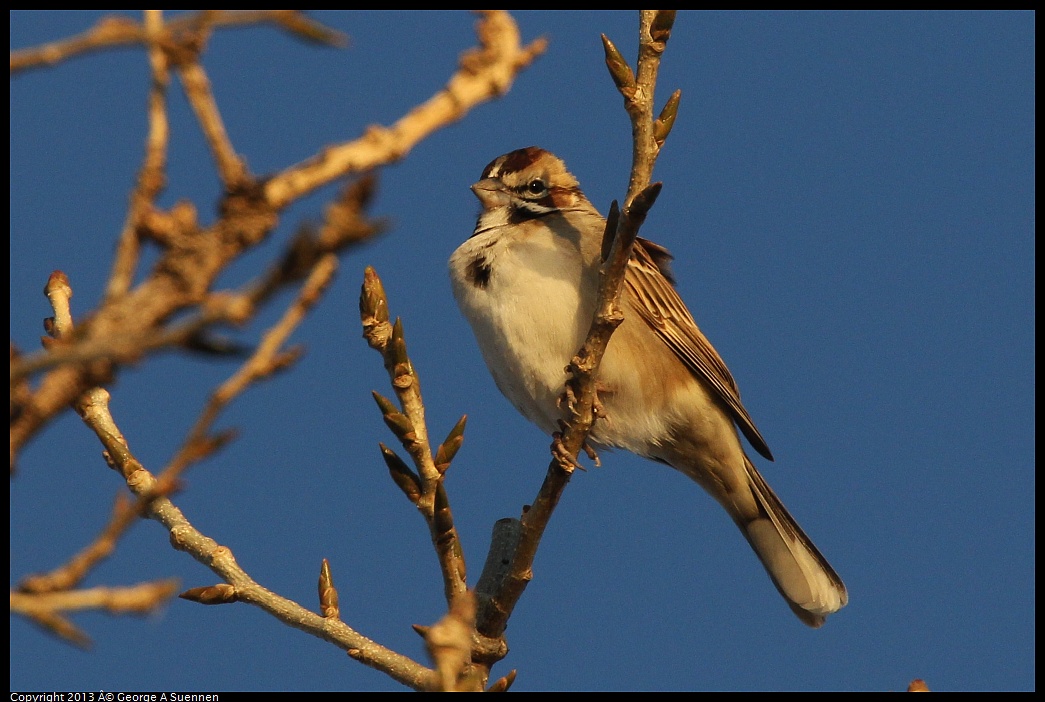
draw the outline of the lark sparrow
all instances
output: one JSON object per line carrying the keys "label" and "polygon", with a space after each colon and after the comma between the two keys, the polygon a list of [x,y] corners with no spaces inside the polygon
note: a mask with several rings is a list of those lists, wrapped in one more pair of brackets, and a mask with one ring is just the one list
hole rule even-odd
{"label": "lark sparrow", "polygon": [[[674,288],[667,250],[639,237],[628,265],[621,301],[624,320],[610,340],[598,376],[599,394],[605,416],[597,420],[589,439],[595,446],[616,447],[668,464],[696,481],[725,508],[755,551],[780,593],[803,622],[815,628],[847,603],[847,592],[840,578],[795,521],[743,451],[737,426],[757,452],[771,460],[769,448],[741,403],[737,385],[721,358],[704,336]],[[471,326],[498,388],[525,417],[549,433],[557,431],[566,374],[564,369],[583,342],[593,317],[605,220],[583,194],[561,160],[538,147],[514,150],[492,161],[471,189],[483,205],[473,235],[452,254],[449,265],[454,296]]]}

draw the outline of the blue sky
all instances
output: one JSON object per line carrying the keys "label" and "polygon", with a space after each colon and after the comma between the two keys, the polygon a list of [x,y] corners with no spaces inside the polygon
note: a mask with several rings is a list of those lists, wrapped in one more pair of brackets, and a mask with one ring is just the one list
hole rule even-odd
{"label": "blue sky", "polygon": [[[680,115],[654,174],[665,186],[642,234],[673,251],[680,293],[737,378],[746,406],[778,459],[761,471],[848,584],[851,604],[814,632],[796,621],[725,514],[696,485],[662,466],[620,452],[573,479],[544,538],[532,581],[509,624],[510,655],[493,672],[518,669],[517,690],[900,690],[915,676],[939,690],[1031,690],[1035,688],[1034,423],[1034,15],[1029,13],[704,13],[680,12],[662,67],[657,104],[681,87]],[[424,524],[388,478],[376,442],[393,442],[369,395],[389,388],[379,357],[361,340],[356,302],[364,266],[375,265],[404,324],[434,435],[442,436],[463,412],[471,419],[447,485],[474,583],[494,524],[534,498],[548,462],[548,441],[498,394],[450,294],[445,260],[473,228],[478,203],[467,189],[490,159],[514,148],[537,144],[561,156],[600,210],[624,193],[630,156],[630,126],[604,66],[598,33],[607,33],[632,60],[638,19],[633,12],[518,12],[524,40],[547,35],[550,47],[505,96],[423,142],[401,162],[384,170],[372,214],[392,218],[387,236],[344,257],[336,285],[293,337],[308,349],[299,366],[239,398],[218,424],[242,430],[235,445],[190,473],[176,502],[197,527],[231,549],[260,584],[313,608],[320,559],[331,561],[345,621],[386,646],[425,660],[413,623],[433,623],[445,612],[439,575]],[[101,292],[143,146],[147,64],[140,49],[101,53],[11,81],[11,340],[33,350],[49,310],[41,291],[51,270],[65,270],[75,290],[74,315],[92,309]],[[466,12],[382,13],[331,11],[314,15],[352,37],[346,51],[304,46],[271,29],[227,30],[214,36],[204,60],[233,142],[256,174],[284,168],[375,123],[388,124],[441,88],[475,35]],[[159,615],[140,620],[87,613],[74,619],[96,641],[92,653],[71,649],[16,618],[11,623],[11,690],[396,690],[400,685],[247,605],[203,607],[176,599]],[[119,484],[80,419],[69,414],[26,449],[11,487],[11,580],[61,564],[101,528]],[[209,393],[235,366],[164,356],[127,371],[112,389],[114,414],[140,460],[157,470],[175,451]],[[185,588],[213,583],[214,574],[170,546],[160,525],[143,521],[86,585],[117,585],[177,576]],[[179,90],[173,90],[169,182],[163,205],[190,198],[209,221],[219,189],[204,143]],[[12,49],[81,32],[98,18],[94,12],[12,12]],[[278,251],[301,221],[320,219],[329,188],[287,209],[268,245],[225,273],[221,286],[238,286]],[[240,333],[254,341],[280,314],[274,307]]]}

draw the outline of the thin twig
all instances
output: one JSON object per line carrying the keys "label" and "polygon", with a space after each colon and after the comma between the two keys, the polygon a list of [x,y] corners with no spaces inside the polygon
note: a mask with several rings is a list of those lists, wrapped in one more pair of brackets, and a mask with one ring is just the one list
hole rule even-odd
{"label": "thin twig", "polygon": [[166,102],[166,93],[169,82],[168,60],[160,42],[165,28],[161,10],[146,10],[144,25],[148,43],[148,54],[151,73],[151,84],[148,106],[148,133],[143,164],[139,172],[137,182],[131,196],[131,204],[117,246],[112,269],[106,289],[106,298],[110,299],[125,294],[132,285],[139,257],[140,246],[139,229],[141,221],[154,204],[166,182],[165,171],[169,130]]}
{"label": "thin twig", "polygon": [[281,352],[282,347],[293,331],[303,320],[311,308],[317,303],[332,280],[338,268],[338,261],[336,255],[328,254],[316,262],[298,295],[277,323],[266,332],[254,352],[229,379],[213,392],[207,404],[182,446],[163,472],[160,479],[163,485],[170,486],[187,466],[212,452],[216,445],[216,439],[209,436],[210,429],[220,412],[252,383],[284,368],[298,357],[296,352]]}
{"label": "thin twig", "polygon": [[98,565],[113,553],[121,537],[137,520],[142,515],[138,504],[128,499],[124,492],[117,494],[109,521],[95,540],[59,567],[49,572],[26,576],[19,584],[18,590],[25,593],[34,593],[55,592],[69,590],[75,587]]}
{"label": "thin twig", "polygon": [[67,611],[104,610],[115,613],[128,613],[143,614],[151,611],[174,594],[179,584],[177,578],[162,581],[145,583],[127,587],[98,587],[80,590],[46,593],[11,593],[12,610],[21,613],[26,613],[36,610]]}
{"label": "thin twig", "polygon": [[210,82],[201,64],[196,60],[178,64],[177,70],[185,91],[186,98],[195,113],[215,161],[219,175],[226,191],[236,191],[246,186],[253,180],[243,159],[238,155],[229,138],[211,88]]}
{"label": "thin twig", "polygon": [[10,608],[12,613],[24,616],[47,631],[82,648],[89,648],[92,640],[61,613],[86,610],[103,610],[113,614],[130,614],[143,615],[159,609],[178,590],[178,580],[172,579],[123,587],[99,587],[81,590],[36,593],[10,592]]}
{"label": "thin twig", "polygon": [[[137,23],[132,18],[120,15],[109,15],[100,19],[95,26],[78,35],[39,46],[13,51],[10,55],[10,70],[12,77],[29,69],[48,67],[81,55],[124,46],[148,45],[150,40],[148,28]],[[236,11],[209,11],[209,25],[216,27],[239,27],[267,23],[271,23],[306,41],[333,46],[345,46],[347,42],[345,35],[326,27],[302,14],[300,10],[266,10]],[[201,13],[184,13],[167,24],[171,33],[176,34],[196,25]]]}
{"label": "thin twig", "polygon": [[108,407],[109,393],[101,388],[94,388],[83,394],[77,408],[85,424],[94,431],[105,448],[112,466],[121,474],[134,495],[148,504],[147,516],[163,525],[169,532],[172,546],[178,550],[185,551],[235,589],[235,600],[257,606],[284,623],[329,642],[345,650],[354,658],[415,689],[435,689],[437,685],[435,672],[367,638],[338,619],[326,618],[268,590],[256,582],[237,563],[231,551],[195,528],[180,509],[168,498],[157,494],[160,487],[156,478],[138,461],[125,444],[106,428],[116,426]]}
{"label": "thin twig", "polygon": [[[286,366],[297,355],[279,352],[287,339],[327,288],[337,268],[336,256],[328,254],[316,262],[298,295],[278,322],[267,332],[251,357],[215,392],[178,452],[157,479],[158,489],[165,495],[173,491],[180,475],[189,465],[205,458],[227,442],[231,434],[227,432],[216,436],[209,436],[210,428],[222,410],[250,384]],[[96,566],[113,552],[119,539],[145,510],[148,504],[130,502],[120,493],[109,522],[98,537],[65,564],[48,573],[28,576],[20,583],[19,591],[29,593],[56,592],[73,588]],[[50,297],[56,309],[66,308],[72,292],[65,278],[51,276],[59,283],[49,285]],[[117,431],[114,425],[107,428],[112,434]]]}
{"label": "thin twig", "polygon": [[374,393],[386,422],[411,457],[417,471],[415,475],[388,447],[382,446],[382,452],[394,480],[408,496],[426,521],[442,572],[446,599],[451,609],[467,591],[465,560],[443,483],[443,477],[458,446],[464,426],[463,417],[437,452],[433,452],[429,442],[420,382],[407,353],[401,320],[390,325],[387,299],[380,278],[372,268],[366,267],[360,299],[360,310],[364,333],[369,345],[380,353],[402,410],[386,399]]}

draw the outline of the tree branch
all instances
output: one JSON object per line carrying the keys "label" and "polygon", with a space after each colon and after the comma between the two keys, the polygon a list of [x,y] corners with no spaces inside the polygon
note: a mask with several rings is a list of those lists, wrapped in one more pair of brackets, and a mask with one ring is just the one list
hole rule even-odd
{"label": "tree branch", "polygon": [[[481,47],[468,52],[446,89],[405,116],[390,130],[372,129],[361,139],[327,151],[262,183],[249,174],[226,135],[197,58],[211,27],[269,20],[318,40],[326,36],[316,27],[289,11],[241,13],[213,11],[177,17],[156,37],[160,16],[150,13],[145,29],[127,20],[106,20],[84,35],[26,54],[12,53],[12,67],[26,67],[51,63],[88,51],[132,43],[149,45],[154,78],[150,96],[150,118],[145,160],[125,224],[104,302],[80,324],[76,338],[26,357],[12,353],[11,382],[18,390],[10,431],[10,457],[12,473],[21,447],[87,389],[110,381],[121,365],[159,348],[192,343],[212,323],[237,320],[207,312],[237,313],[209,290],[219,274],[234,260],[264,240],[278,222],[278,212],[296,199],[329,181],[394,161],[431,132],[461,118],[469,109],[506,91],[515,76],[544,49],[542,40],[521,49],[517,27],[507,12],[484,12],[477,26]],[[194,206],[181,202],[163,213],[153,203],[162,186],[166,135],[163,98],[164,64],[155,54],[160,43],[167,61],[177,66],[228,190],[220,206],[220,218],[209,227],[200,226]],[[357,240],[346,235],[378,232],[380,226],[346,226],[341,222],[320,231],[313,256]],[[139,242],[142,238],[155,240],[163,250],[151,274],[134,288],[130,287],[137,263]],[[189,325],[171,328],[166,322],[174,315],[194,306],[201,311]],[[20,382],[26,375],[53,367],[33,391]],[[346,207],[328,210],[328,223],[345,215]]]}
{"label": "tree branch", "polygon": [[408,356],[401,321],[390,324],[387,299],[380,279],[372,267],[366,267],[360,298],[360,313],[365,336],[369,345],[381,354],[402,411],[393,403],[375,392],[375,396],[386,423],[411,457],[417,472],[412,472],[397,455],[382,444],[382,453],[393,479],[415,505],[428,526],[443,577],[445,598],[451,609],[457,606],[456,602],[467,593],[466,570],[463,552],[454,522],[443,480],[450,463],[462,440],[465,418],[461,418],[434,454],[429,443],[419,379]]}
{"label": "tree branch", "polygon": [[[10,55],[10,70],[12,77],[30,69],[48,67],[73,58],[99,51],[127,46],[148,45],[151,39],[148,18],[144,26],[125,16],[113,15],[102,18],[93,28],[73,37],[22,50],[12,51]],[[307,17],[298,10],[257,10],[247,11],[211,10],[183,14],[167,24],[171,33],[176,34],[196,26],[203,14],[207,14],[207,22],[214,27],[239,27],[267,23],[271,23],[306,41],[334,46],[345,46],[348,40],[339,32],[334,31]]]}
{"label": "tree branch", "polygon": [[569,365],[562,434],[555,438],[552,447],[553,458],[536,499],[522,515],[518,536],[505,573],[489,592],[483,587],[479,592],[481,606],[477,623],[479,634],[492,638],[502,637],[515,605],[532,576],[532,565],[544,531],[577,464],[576,460],[599,414],[596,387],[599,366],[612,333],[624,318],[618,302],[633,243],[641,225],[660,192],[660,184],[648,184],[660,146],[656,143],[652,107],[657,70],[674,15],[674,11],[641,11],[638,68],[634,75],[610,41],[603,36],[609,73],[625,99],[625,105],[632,122],[633,162],[625,208],[621,213],[614,202],[607,220],[603,246],[604,255],[595,314],[584,344]]}
{"label": "tree branch", "polygon": [[10,592],[10,612],[24,616],[46,630],[82,648],[89,648],[91,644],[90,638],[64,617],[63,612],[90,610],[101,610],[116,614],[129,614],[143,615],[159,609],[178,589],[178,580],[173,579],[124,587],[98,587],[82,590],[36,593]]}
{"label": "tree branch", "polygon": [[501,96],[509,89],[516,75],[544,51],[547,43],[544,39],[538,39],[525,47],[521,46],[519,31],[511,17],[505,11],[481,11],[475,28],[481,46],[463,53],[458,71],[451,77],[445,88],[398,120],[392,127],[373,126],[358,140],[327,148],[315,157],[275,175],[265,183],[264,192],[267,203],[277,208],[349,172],[363,171],[401,159],[419,142],[436,130],[459,120],[476,105]]}
{"label": "tree branch", "polygon": [[85,424],[94,431],[106,450],[106,459],[112,468],[121,474],[134,495],[149,505],[146,516],[162,524],[169,531],[172,547],[187,553],[211,570],[235,590],[227,601],[246,602],[262,609],[284,623],[329,642],[345,650],[352,657],[415,689],[435,689],[437,684],[435,672],[367,638],[338,619],[319,615],[262,587],[237,563],[232,552],[195,528],[178,507],[167,497],[162,495],[158,480],[136,459],[120,436],[108,407],[109,393],[101,388],[93,388],[82,395],[77,408]]}

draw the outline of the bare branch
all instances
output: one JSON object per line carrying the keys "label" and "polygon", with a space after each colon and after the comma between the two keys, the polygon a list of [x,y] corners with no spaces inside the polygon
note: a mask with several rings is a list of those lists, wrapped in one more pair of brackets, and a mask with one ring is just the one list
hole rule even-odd
{"label": "bare branch", "polygon": [[111,612],[143,614],[151,611],[174,594],[178,584],[176,578],[152,583],[143,583],[134,586],[117,588],[107,587],[99,587],[82,590],[47,593],[12,593],[12,608],[20,612],[29,612],[34,610],[73,611],[95,609],[103,609]]}
{"label": "bare branch", "polygon": [[148,503],[147,516],[163,525],[169,531],[172,547],[187,553],[211,570],[235,590],[233,595],[223,595],[257,606],[283,622],[344,649],[353,657],[385,673],[398,681],[415,689],[435,689],[435,673],[410,659],[380,645],[357,632],[338,619],[325,618],[264,588],[252,579],[237,563],[231,551],[197,530],[168,497],[157,496],[159,488],[158,480],[136,459],[127,446],[108,430],[115,425],[108,407],[109,393],[101,388],[94,388],[84,394],[77,408],[86,424],[94,431],[105,448],[113,467],[122,475],[131,491],[140,499]]}
{"label": "bare branch", "polygon": [[[209,435],[210,428],[222,410],[251,384],[282,368],[296,356],[281,353],[280,349],[330,283],[337,268],[337,258],[328,254],[316,262],[301,291],[278,322],[266,333],[255,351],[234,375],[212,394],[211,399],[180,449],[157,480],[158,492],[168,496],[176,487],[179,475],[190,465],[206,457],[225,444],[232,436],[227,432],[214,437]],[[120,494],[117,499],[110,521],[96,540],[62,566],[49,573],[24,578],[19,588],[23,592],[38,593],[65,590],[75,586],[98,564],[112,553],[119,539],[149,505],[143,503],[133,504]],[[55,310],[66,307],[72,291],[64,275],[53,274],[48,285],[49,296],[57,305]],[[118,437],[118,429],[112,424],[106,430]]]}
{"label": "bare branch", "polygon": [[[204,15],[185,15],[167,23],[163,51],[182,76],[228,190],[221,204],[221,218],[209,227],[200,226],[194,206],[181,202],[166,212],[157,211],[152,203],[163,184],[158,176],[164,139],[159,91],[154,82],[147,156],[124,229],[105,303],[85,318],[72,347],[52,346],[45,355],[13,356],[11,371],[12,387],[28,374],[53,367],[30,394],[19,391],[19,404],[10,426],[11,471],[21,447],[86,389],[109,382],[119,366],[157,349],[194,343],[215,319],[205,311],[215,298],[209,289],[218,275],[232,261],[262,241],[278,223],[278,211],[314,188],[354,171],[365,171],[400,158],[425,135],[462,117],[469,109],[506,91],[515,76],[544,49],[542,40],[521,49],[516,24],[505,12],[485,12],[477,25],[481,48],[468,52],[446,89],[405,116],[391,130],[372,130],[361,139],[324,152],[320,156],[261,183],[254,181],[228,141],[212,96],[196,59],[206,33],[213,27],[250,21],[276,21],[301,29],[299,21],[286,14],[241,14],[214,11]],[[366,198],[365,188],[347,191],[344,206],[330,209],[311,257],[348,245],[379,230],[379,226],[354,224],[344,217]],[[95,33],[35,54],[37,64],[47,55],[55,60],[121,42],[157,42],[139,26],[129,33],[127,19],[112,26],[100,23]],[[133,289],[129,287],[136,266],[138,241],[146,237],[161,245],[161,255],[151,274]],[[273,290],[273,283],[291,280],[283,267],[252,290],[262,299]],[[202,312],[176,329],[164,326],[174,314],[197,306]],[[150,27],[157,23],[157,15],[149,15]]]}
{"label": "bare branch", "polygon": [[101,610],[114,614],[147,614],[161,607],[177,590],[178,583],[176,579],[134,585],[127,587],[100,587],[82,590],[34,593],[10,592],[10,612],[24,616],[51,633],[76,645],[85,648],[90,646],[90,638],[67,620],[61,613],[88,610]]}
{"label": "bare branch", "polygon": [[476,611],[475,599],[473,593],[467,592],[453,602],[447,615],[438,622],[425,630],[424,636],[427,650],[435,663],[439,675],[441,691],[482,691],[482,679],[473,674],[470,666],[472,637],[474,630]]}
{"label": "bare branch", "polygon": [[131,288],[139,257],[140,246],[139,229],[141,221],[154,205],[156,198],[165,186],[166,180],[165,172],[169,131],[166,100],[166,93],[169,82],[169,75],[167,55],[162,48],[161,41],[164,31],[162,10],[146,10],[145,15],[145,31],[148,43],[148,53],[151,75],[151,84],[148,106],[148,132],[144,162],[139,172],[136,185],[131,194],[129,211],[120,236],[105,296],[110,299],[124,294]]}
{"label": "bare branch", "polygon": [[141,26],[132,19],[122,16],[105,16],[95,26],[81,34],[67,39],[48,43],[41,46],[10,52],[10,72],[12,76],[28,69],[54,65],[71,57],[92,52],[116,47],[140,44],[145,41],[145,32]]}
{"label": "bare branch", "polygon": [[199,312],[172,326],[146,329],[138,333],[126,328],[123,333],[95,338],[76,338],[72,344],[52,345],[39,353],[13,356],[10,368],[11,382],[15,383],[37,372],[65,365],[77,365],[100,360],[120,365],[137,362],[150,352],[174,348],[195,349],[207,330],[219,324],[241,325],[250,319],[261,306],[272,298],[274,294],[308,275],[320,258],[329,253],[340,253],[381,233],[385,226],[383,222],[368,219],[365,210],[371,200],[375,187],[373,174],[347,184],[340,198],[328,206],[326,218],[318,233],[308,226],[303,227],[268,271],[236,292],[211,292],[199,306]]}
{"label": "bare branch", "polygon": [[69,590],[77,585],[100,563],[106,559],[113,553],[120,538],[141,515],[138,505],[121,492],[117,495],[109,522],[98,537],[90,544],[70,559],[67,563],[48,573],[31,575],[22,579],[18,588],[22,593],[39,593]]}
{"label": "bare branch", "polygon": [[[10,53],[10,70],[12,77],[26,70],[51,66],[74,57],[99,51],[127,46],[148,45],[150,40],[148,22],[144,27],[127,16],[113,15],[103,18],[92,28],[74,37],[49,43],[42,46],[14,51]],[[214,27],[238,27],[266,23],[271,23],[306,41],[333,46],[344,46],[348,43],[344,35],[328,28],[302,14],[300,10],[268,10],[236,11],[220,10],[184,14],[168,23],[169,32],[176,34],[197,25],[203,12],[208,12],[208,23]]]}
{"label": "bare branch", "polygon": [[299,357],[299,351],[281,351],[288,338],[318,301],[331,282],[338,268],[337,258],[331,253],[317,261],[297,296],[277,323],[266,332],[254,352],[231,377],[212,393],[206,406],[177,453],[160,476],[160,483],[165,492],[171,490],[182,471],[191,464],[209,455],[227,441],[228,436],[212,437],[210,430],[219,415],[229,403],[250,385],[283,369]]}
{"label": "bare branch", "polygon": [[420,383],[407,353],[402,324],[398,318],[394,324],[389,323],[388,305],[383,286],[377,274],[370,266],[366,268],[360,298],[360,311],[364,334],[370,346],[381,353],[394,390],[402,408],[401,413],[394,403],[375,392],[374,396],[386,423],[410,455],[417,470],[416,475],[390,450],[382,444],[381,450],[394,481],[415,505],[427,523],[442,572],[447,603],[453,609],[456,601],[467,593],[465,561],[443,483],[452,453],[460,444],[464,423],[463,417],[449,434],[447,441],[452,448],[442,450],[437,464],[429,443]]}
{"label": "bare branch", "polygon": [[525,47],[521,47],[519,31],[511,16],[503,11],[483,11],[475,27],[481,46],[468,51],[462,56],[459,69],[444,89],[400,119],[391,127],[373,126],[358,140],[329,148],[316,157],[288,169],[268,180],[264,186],[265,198],[277,210],[300,196],[349,173],[363,171],[401,159],[419,142],[434,131],[459,120],[476,105],[500,96],[509,89],[516,75],[545,50],[546,42],[541,38]]}
{"label": "bare branch", "polygon": [[250,186],[253,180],[244,161],[236,152],[229,138],[212,92],[209,79],[195,55],[192,60],[184,60],[176,66],[189,103],[195,113],[215,161],[222,182],[226,191],[232,192]]}

